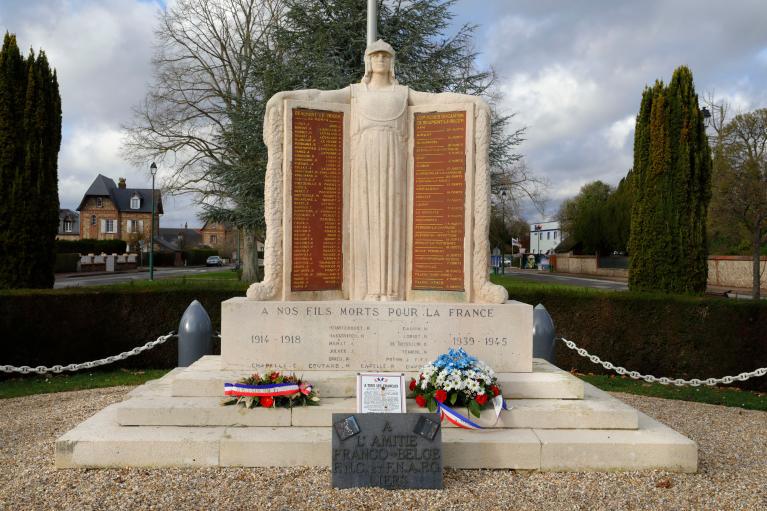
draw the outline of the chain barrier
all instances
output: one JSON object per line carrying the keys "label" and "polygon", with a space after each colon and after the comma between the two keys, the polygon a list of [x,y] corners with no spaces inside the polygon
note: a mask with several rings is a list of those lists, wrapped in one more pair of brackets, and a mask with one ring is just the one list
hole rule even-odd
{"label": "chain barrier", "polygon": [[17,372],[23,374],[35,373],[40,374],[51,373],[61,373],[64,371],[77,371],[83,369],[90,369],[96,367],[113,363],[141,353],[162,344],[171,338],[176,336],[176,332],[172,331],[168,334],[160,336],[155,340],[148,342],[144,345],[122,353],[94,361],[77,364],[70,364],[65,366],[59,365],[55,365],[51,367],[41,366],[34,367],[26,366],[17,367],[9,365],[0,365],[0,371],[7,373]]}
{"label": "chain barrier", "polygon": [[688,380],[678,378],[672,379],[665,377],[656,377],[652,375],[643,375],[635,371],[630,371],[620,366],[616,366],[609,362],[603,361],[597,356],[591,354],[583,348],[579,348],[575,343],[561,337],[557,339],[562,341],[567,347],[575,351],[581,356],[587,358],[593,363],[601,365],[608,370],[612,370],[621,375],[626,375],[633,379],[641,379],[650,383],[659,383],[665,385],[673,384],[677,386],[698,386],[703,385],[712,386],[721,383],[730,384],[736,381],[745,381],[752,377],[767,376],[767,367],[754,370],[755,371],[741,373],[736,376],[725,376],[721,378],[710,378],[703,380],[695,378]]}

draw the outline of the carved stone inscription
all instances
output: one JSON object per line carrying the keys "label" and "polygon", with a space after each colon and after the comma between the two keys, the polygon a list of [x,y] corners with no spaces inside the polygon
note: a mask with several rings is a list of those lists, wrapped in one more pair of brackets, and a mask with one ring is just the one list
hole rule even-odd
{"label": "carved stone inscription", "polygon": [[419,290],[464,291],[465,168],[466,111],[417,113],[414,117],[414,163],[412,289]]}
{"label": "carved stone inscription", "polygon": [[343,180],[343,112],[336,112],[295,108],[292,112],[292,254],[291,291],[341,290],[343,275],[342,238]]}
{"label": "carved stone inscription", "polygon": [[390,489],[443,489],[443,470],[440,420],[438,414],[359,414],[353,415],[334,413],[332,417],[333,423],[331,462],[333,488],[380,487]]}
{"label": "carved stone inscription", "polygon": [[532,306],[516,302],[501,304],[422,303],[410,302],[316,301],[258,302],[238,297],[222,302],[222,368],[262,372],[271,369],[290,371],[324,370],[379,371],[414,371],[450,348],[462,347],[500,372],[529,372],[532,368]]}

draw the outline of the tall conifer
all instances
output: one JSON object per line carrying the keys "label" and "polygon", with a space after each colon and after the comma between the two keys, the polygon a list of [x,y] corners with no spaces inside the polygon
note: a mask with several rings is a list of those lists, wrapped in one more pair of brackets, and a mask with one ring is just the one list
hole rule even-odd
{"label": "tall conifer", "polygon": [[635,200],[632,213],[629,249],[631,260],[629,285],[631,289],[686,293],[700,293],[705,291],[707,279],[706,215],[710,194],[711,156],[690,68],[682,66],[675,71],[667,87],[661,81],[644,91],[635,131],[634,158],[634,178]]}
{"label": "tall conifer", "polygon": [[0,288],[41,287],[53,287],[55,257],[54,244],[58,221],[58,193],[57,162],[61,139],[61,105],[56,74],[51,70],[44,52],[36,56],[32,51],[27,59],[22,58],[14,35],[6,34],[0,56]]}

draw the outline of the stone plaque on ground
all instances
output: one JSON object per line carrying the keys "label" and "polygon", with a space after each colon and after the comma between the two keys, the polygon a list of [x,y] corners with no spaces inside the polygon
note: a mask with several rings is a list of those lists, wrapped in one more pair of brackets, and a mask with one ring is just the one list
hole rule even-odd
{"label": "stone plaque on ground", "polygon": [[518,302],[499,304],[327,301],[259,302],[242,298],[233,298],[222,303],[222,369],[261,371],[272,369],[287,371],[326,370],[379,371],[414,371],[451,348],[462,348],[485,362],[499,372],[532,372],[532,306]]}
{"label": "stone plaque on ground", "polygon": [[334,413],[331,458],[332,482],[334,488],[379,487],[390,489],[442,489],[442,448],[440,423],[438,414],[342,414]]}
{"label": "stone plaque on ground", "polygon": [[412,290],[464,291],[464,250],[466,143],[466,111],[461,111],[416,113],[414,117],[414,170],[412,264]]}

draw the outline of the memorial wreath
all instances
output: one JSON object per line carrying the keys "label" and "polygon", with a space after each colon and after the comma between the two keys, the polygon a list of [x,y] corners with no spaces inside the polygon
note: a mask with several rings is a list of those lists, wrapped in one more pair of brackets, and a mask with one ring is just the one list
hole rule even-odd
{"label": "memorial wreath", "polygon": [[499,402],[505,409],[501,389],[498,385],[494,371],[486,364],[461,349],[450,349],[448,353],[440,355],[436,360],[424,366],[420,369],[418,378],[411,379],[409,386],[419,407],[427,407],[432,412],[438,411],[444,417],[462,427],[475,426],[468,429],[482,429],[469,421],[467,425],[465,418],[452,410],[449,406],[467,406],[470,415],[478,418],[482,409],[494,401]]}
{"label": "memorial wreath", "polygon": [[283,375],[277,371],[273,371],[263,376],[256,373],[235,383],[224,383],[224,394],[229,397],[223,401],[222,405],[239,405],[249,408],[261,407],[268,408],[279,407],[290,408],[298,406],[318,405],[320,400],[317,392],[310,383],[303,381],[294,375]]}

